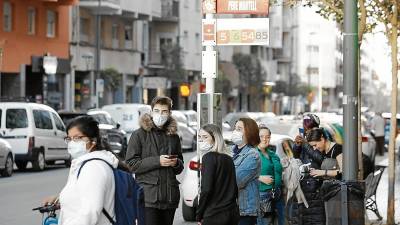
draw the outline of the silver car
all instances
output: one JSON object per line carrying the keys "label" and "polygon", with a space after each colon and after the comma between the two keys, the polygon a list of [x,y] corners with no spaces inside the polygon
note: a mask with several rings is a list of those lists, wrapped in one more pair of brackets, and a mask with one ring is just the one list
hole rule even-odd
{"label": "silver car", "polygon": [[172,117],[177,121],[178,129],[178,134],[181,140],[182,149],[185,150],[190,150],[195,151],[197,146],[196,139],[196,130],[189,126],[188,127],[188,122],[186,117],[183,112],[173,110],[172,113]]}
{"label": "silver car", "polygon": [[1,138],[0,139],[0,172],[1,176],[5,177],[9,177],[12,176],[13,170],[14,159],[12,151],[11,146],[7,141]]}

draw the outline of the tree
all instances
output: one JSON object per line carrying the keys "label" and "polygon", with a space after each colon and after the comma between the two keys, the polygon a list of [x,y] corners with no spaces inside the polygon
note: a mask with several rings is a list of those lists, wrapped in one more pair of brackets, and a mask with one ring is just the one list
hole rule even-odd
{"label": "tree", "polygon": [[262,99],[262,83],[265,79],[266,75],[260,63],[259,59],[252,55],[238,53],[233,55],[232,60],[233,58],[233,63],[236,67],[239,72],[240,84],[240,94],[250,101],[245,100],[244,102],[247,102],[248,108],[247,106],[247,111],[259,111],[260,102]]}
{"label": "tree", "polygon": [[185,74],[185,70],[183,69],[182,54],[182,48],[178,45],[174,44],[176,45],[165,45],[161,47],[161,52],[162,64],[164,65],[164,69],[160,72],[161,77],[166,77],[172,80],[184,82],[186,81]]}

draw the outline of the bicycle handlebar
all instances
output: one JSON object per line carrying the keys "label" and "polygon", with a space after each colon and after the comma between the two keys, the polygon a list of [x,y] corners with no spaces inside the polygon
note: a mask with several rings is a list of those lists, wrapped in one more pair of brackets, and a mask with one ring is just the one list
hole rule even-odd
{"label": "bicycle handlebar", "polygon": [[59,209],[60,207],[57,205],[48,205],[46,206],[42,206],[32,209],[33,211],[37,210],[41,213],[46,213],[53,212]]}

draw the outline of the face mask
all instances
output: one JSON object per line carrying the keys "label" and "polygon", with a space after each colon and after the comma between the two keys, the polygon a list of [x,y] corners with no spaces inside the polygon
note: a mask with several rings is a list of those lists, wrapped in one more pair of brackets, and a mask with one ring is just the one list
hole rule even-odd
{"label": "face mask", "polygon": [[82,141],[72,141],[68,143],[68,153],[71,155],[72,159],[75,159],[81,156],[87,154],[85,153],[89,153],[88,152],[86,148],[86,142]]}
{"label": "face mask", "polygon": [[243,144],[243,133],[235,130],[235,131],[232,132],[232,138],[231,136],[232,141],[234,144],[239,146]]}
{"label": "face mask", "polygon": [[207,153],[207,152],[211,151],[211,150],[213,147],[214,146],[208,143],[209,142],[201,141],[203,142],[199,142],[199,151],[203,154]]}
{"label": "face mask", "polygon": [[152,117],[153,119],[154,124],[158,127],[162,127],[168,120],[169,115],[162,115],[157,113],[153,113]]}

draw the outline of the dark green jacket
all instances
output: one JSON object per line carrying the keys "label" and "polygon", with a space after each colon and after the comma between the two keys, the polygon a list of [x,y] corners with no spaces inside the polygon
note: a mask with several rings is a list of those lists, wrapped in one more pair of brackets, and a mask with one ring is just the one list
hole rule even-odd
{"label": "dark green jacket", "polygon": [[270,190],[273,188],[280,188],[282,185],[282,166],[280,162],[280,158],[276,155],[277,154],[268,148],[267,149],[267,153],[269,157],[269,158],[266,157],[260,149],[258,149],[261,161],[261,176],[266,175],[272,176],[274,180],[274,183],[269,185],[260,182],[260,191],[265,191]]}

